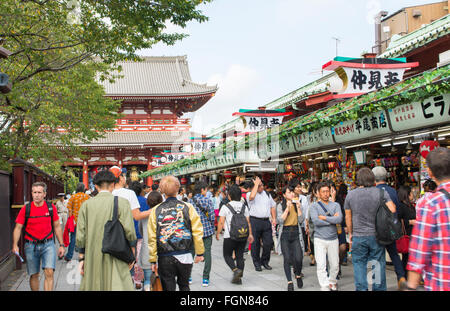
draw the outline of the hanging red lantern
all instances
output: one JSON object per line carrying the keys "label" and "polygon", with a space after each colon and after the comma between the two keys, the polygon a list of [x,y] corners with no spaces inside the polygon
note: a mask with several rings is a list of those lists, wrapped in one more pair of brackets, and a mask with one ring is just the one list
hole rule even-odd
{"label": "hanging red lantern", "polygon": [[186,185],[187,183],[187,178],[183,177],[182,177],[180,181],[182,185]]}
{"label": "hanging red lantern", "polygon": [[427,157],[429,153],[440,146],[438,142],[433,140],[426,140],[428,141],[423,141],[420,145],[420,154],[425,158]]}
{"label": "hanging red lantern", "polygon": [[225,171],[224,174],[225,179],[231,179],[232,178],[232,174],[231,171]]}

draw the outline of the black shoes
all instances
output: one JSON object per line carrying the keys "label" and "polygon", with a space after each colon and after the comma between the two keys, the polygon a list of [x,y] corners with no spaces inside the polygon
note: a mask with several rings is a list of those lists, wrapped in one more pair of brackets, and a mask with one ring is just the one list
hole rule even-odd
{"label": "black shoes", "polygon": [[267,270],[272,270],[272,267],[268,264],[263,264],[263,267]]}
{"label": "black shoes", "polygon": [[255,269],[257,272],[261,272],[262,270],[261,266],[256,266]]}
{"label": "black shoes", "polygon": [[303,282],[301,277],[299,278],[297,278],[297,285],[300,290],[303,286]]}
{"label": "black shoes", "polygon": [[241,279],[243,275],[243,270],[237,269],[233,271],[233,278],[231,282],[231,283],[236,284],[240,284],[238,285],[242,284],[242,279]]}
{"label": "black shoes", "polygon": [[286,290],[290,291],[294,291],[294,287],[293,283],[288,283],[288,289]]}

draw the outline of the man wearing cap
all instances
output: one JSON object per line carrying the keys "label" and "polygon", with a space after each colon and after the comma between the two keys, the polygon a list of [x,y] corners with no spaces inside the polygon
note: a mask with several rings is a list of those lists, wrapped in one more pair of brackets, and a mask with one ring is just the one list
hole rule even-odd
{"label": "man wearing cap", "polygon": [[136,221],[149,217],[151,211],[140,212],[140,205],[135,192],[129,189],[125,188],[126,182],[126,168],[121,169],[119,166],[114,166],[109,169],[115,176],[116,178],[115,188],[112,193],[114,196],[118,196],[124,198],[128,200],[130,204],[133,217]]}

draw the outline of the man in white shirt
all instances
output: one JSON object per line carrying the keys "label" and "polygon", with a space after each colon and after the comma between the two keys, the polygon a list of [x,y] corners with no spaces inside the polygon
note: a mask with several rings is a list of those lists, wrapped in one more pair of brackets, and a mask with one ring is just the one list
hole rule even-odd
{"label": "man in white shirt", "polygon": [[[270,271],[272,268],[269,264],[272,245],[273,244],[272,231],[272,224],[276,224],[276,204],[272,197],[264,190],[264,186],[260,178],[256,177],[254,181],[254,186],[251,192],[247,193],[247,201],[249,205],[249,210],[250,220],[254,241],[251,245],[251,253],[256,272],[257,271],[262,271],[261,266]],[[263,245],[262,256],[261,254],[261,238]],[[273,220],[271,224],[270,218]]]}
{"label": "man in white shirt", "polygon": [[115,187],[112,193],[114,196],[118,196],[124,198],[128,200],[130,204],[133,217],[136,221],[149,217],[151,211],[140,212],[140,205],[135,192],[129,189],[125,188],[126,182],[126,177],[124,172],[118,166],[114,166],[109,169],[117,178],[117,182],[115,183]]}

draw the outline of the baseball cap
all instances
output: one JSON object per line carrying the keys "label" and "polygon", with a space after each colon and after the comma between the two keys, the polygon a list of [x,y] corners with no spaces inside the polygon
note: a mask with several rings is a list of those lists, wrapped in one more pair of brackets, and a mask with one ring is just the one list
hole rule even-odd
{"label": "baseball cap", "polygon": [[117,178],[122,174],[122,170],[121,168],[117,166],[114,166],[110,168],[109,171],[113,173],[116,178]]}

